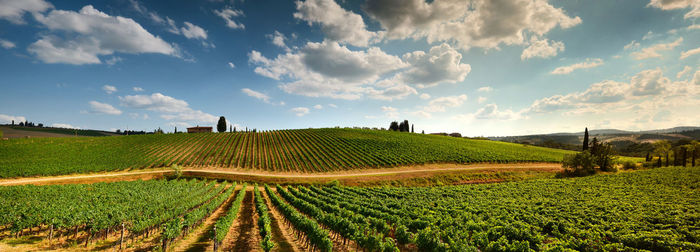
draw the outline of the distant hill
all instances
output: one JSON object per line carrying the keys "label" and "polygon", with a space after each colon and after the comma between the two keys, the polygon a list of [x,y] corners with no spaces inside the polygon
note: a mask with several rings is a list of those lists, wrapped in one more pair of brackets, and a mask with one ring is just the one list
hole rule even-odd
{"label": "distant hill", "polygon": [[[644,156],[653,149],[652,143],[661,140],[667,140],[681,143],[685,141],[700,140],[700,127],[686,126],[666,129],[639,131],[629,131],[614,129],[605,129],[589,130],[590,138],[594,137],[601,141],[611,143],[613,147],[619,154],[631,156]],[[538,146],[571,150],[580,150],[583,139],[584,131],[572,133],[558,133],[534,135],[494,137],[488,137],[492,140],[516,143],[530,144]]]}
{"label": "distant hill", "polygon": [[75,137],[80,136],[85,137],[108,136],[118,135],[113,132],[95,130],[77,129],[60,128],[48,127],[28,127],[13,125],[0,125],[0,130],[4,131],[3,137],[8,138],[15,138],[38,137]]}

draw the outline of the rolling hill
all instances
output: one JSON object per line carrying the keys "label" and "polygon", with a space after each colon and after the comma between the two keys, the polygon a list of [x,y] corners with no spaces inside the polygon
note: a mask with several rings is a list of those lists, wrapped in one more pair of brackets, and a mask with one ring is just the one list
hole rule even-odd
{"label": "rolling hill", "polygon": [[156,134],[152,135],[100,137],[96,138],[54,138],[14,139],[0,142],[0,177],[16,177],[40,175],[52,175],[158,167],[168,167],[174,164],[190,167],[211,167],[247,170],[294,172],[307,173],[356,169],[386,167],[431,163],[524,162],[559,162],[569,151],[493,141],[468,139],[387,131],[352,129],[327,128],[321,129],[281,130],[265,132],[247,133]]}

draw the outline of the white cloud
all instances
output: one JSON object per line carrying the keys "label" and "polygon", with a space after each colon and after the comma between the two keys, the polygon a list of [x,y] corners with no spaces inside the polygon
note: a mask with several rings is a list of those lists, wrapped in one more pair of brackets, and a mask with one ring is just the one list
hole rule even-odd
{"label": "white cloud", "polygon": [[[90,5],[86,5],[79,12],[59,10],[53,10],[45,16],[39,14],[35,15],[38,21],[50,30],[50,34],[42,35],[40,39],[29,46],[28,51],[35,55],[41,60],[46,63],[91,64],[98,64],[102,62],[98,56],[111,55],[118,52],[135,54],[144,53],[157,53],[178,56],[175,48],[160,38],[153,35],[132,19],[118,16],[111,16],[94,8]],[[63,37],[57,35],[62,33]]]}
{"label": "white cloud", "polygon": [[356,46],[366,47],[374,40],[372,39],[382,35],[375,32],[368,31],[364,22],[360,15],[344,9],[333,0],[307,0],[305,1],[296,1],[296,6],[297,12],[294,13],[294,17],[308,22],[308,24],[319,23],[327,39],[339,42],[346,43]]}
{"label": "white cloud", "polygon": [[628,83],[608,80],[593,84],[587,89],[581,92],[576,92],[564,95],[556,95],[536,100],[530,107],[526,109],[529,113],[542,113],[560,110],[597,111],[605,111],[602,106],[609,104],[612,108],[621,107],[617,104],[624,103],[628,103],[632,101],[652,101],[657,97],[686,96],[700,95],[700,89],[700,71],[696,72],[696,75],[692,81],[686,82],[671,82],[668,78],[664,77],[660,68],[642,71],[631,77]]}
{"label": "white cloud", "polygon": [[27,121],[25,116],[14,116],[10,115],[0,114],[0,123],[5,124],[10,124],[14,119],[15,124],[20,124],[18,123],[23,122]]}
{"label": "white cloud", "polygon": [[105,64],[109,65],[110,66],[111,66],[119,62],[123,61],[124,60],[120,57],[119,57],[114,56],[110,58],[105,61]]}
{"label": "white cloud", "polygon": [[462,55],[447,44],[444,43],[440,45],[432,47],[427,53],[423,51],[416,51],[404,54],[403,60],[412,66],[405,71],[399,74],[398,79],[407,83],[416,84],[420,87],[434,86],[441,82],[454,83],[463,81],[471,70],[470,64],[461,63]]}
{"label": "white cloud", "polygon": [[180,28],[182,35],[189,39],[201,39],[206,40],[208,36],[207,37],[207,32],[201,27],[193,24],[189,22],[184,22],[185,26]]}
{"label": "white cloud", "polygon": [[77,127],[70,124],[60,123],[55,123],[51,124],[51,127],[58,128],[75,129],[80,129],[80,127]]}
{"label": "white cloud", "polygon": [[113,86],[109,85],[104,85],[102,88],[102,90],[106,92],[107,94],[111,94],[117,91],[117,88]]}
{"label": "white cloud", "polygon": [[463,94],[464,95],[439,97],[431,100],[428,105],[423,107],[419,110],[413,113],[426,118],[432,118],[432,113],[437,112],[445,112],[447,108],[452,108],[461,106],[467,99],[467,95]]}
{"label": "white cloud", "polygon": [[0,46],[6,49],[10,49],[16,47],[15,43],[12,42],[8,40],[2,39],[0,39]]}
{"label": "white cloud", "polygon": [[584,69],[593,68],[602,65],[603,63],[602,59],[597,58],[595,59],[586,59],[586,61],[566,66],[559,67],[555,69],[550,73],[559,75],[568,74],[578,69]]}
{"label": "white cloud", "polygon": [[623,47],[624,50],[627,50],[636,49],[640,47],[640,43],[635,40],[632,41],[628,44]]}
{"label": "white cloud", "polygon": [[423,0],[368,0],[365,5],[364,9],[370,17],[376,19],[387,32],[387,36],[392,39],[415,38],[425,37],[428,43],[439,41],[454,41],[460,48],[467,49],[471,47],[496,48],[502,44],[511,45],[525,43],[524,37],[526,33],[542,36],[557,26],[566,29],[581,23],[581,19],[577,17],[569,17],[562,9],[554,7],[544,0],[481,1],[475,1],[468,3],[458,0],[436,0],[429,3]]}
{"label": "white cloud", "polygon": [[686,19],[696,18],[700,17],[700,2],[696,0],[651,0],[648,6],[658,8],[664,10],[668,10],[683,9],[690,8],[691,10],[683,16]]}
{"label": "white cloud", "polygon": [[180,35],[181,33],[176,24],[175,21],[168,17],[166,17],[167,27],[167,31],[174,34]]}
{"label": "white cloud", "polygon": [[132,90],[136,92],[143,92],[144,90],[143,88],[139,87],[133,87]]}
{"label": "white cloud", "polygon": [[308,42],[304,47],[293,53],[280,54],[274,59],[265,58],[259,51],[250,51],[249,56],[249,62],[257,66],[254,71],[258,74],[273,79],[282,81],[280,88],[288,93],[296,94],[313,97],[327,97],[343,99],[358,99],[366,93],[381,98],[387,95],[381,92],[390,93],[400,91],[401,94],[411,90],[396,83],[381,86],[385,90],[377,90],[375,83],[381,76],[407,66],[400,58],[387,54],[377,47],[372,47],[362,51],[353,51],[344,46],[340,45],[336,42],[325,41],[321,43]]}
{"label": "white cloud", "polygon": [[102,103],[95,101],[90,101],[89,103],[90,107],[90,111],[91,113],[102,114],[114,115],[118,115],[123,114],[121,113],[123,112],[109,104],[103,103]]}
{"label": "white cloud", "polygon": [[481,87],[477,89],[478,92],[489,93],[487,92],[492,92],[493,90],[493,88],[489,86],[483,86],[485,87]]}
{"label": "white cloud", "polygon": [[296,116],[300,117],[310,113],[310,112],[309,108],[303,107],[296,107],[291,109],[291,111],[296,114]]}
{"label": "white cloud", "polygon": [[323,109],[323,106],[319,104],[316,105],[312,107],[315,109]]}
{"label": "white cloud", "polygon": [[500,110],[496,104],[488,104],[478,110],[473,114],[470,115],[475,119],[488,120],[513,120],[518,119],[522,116],[520,114],[509,109],[505,110]]}
{"label": "white cloud", "polygon": [[382,106],[381,108],[384,113],[386,118],[393,119],[398,119],[400,114],[396,108],[389,106]]}
{"label": "white cloud", "polygon": [[232,69],[236,68],[235,67],[235,64],[231,62],[228,62],[227,65]]}
{"label": "white cloud", "polygon": [[650,47],[644,48],[640,51],[634,52],[631,54],[636,60],[640,60],[652,58],[661,58],[660,51],[668,51],[678,46],[684,41],[682,37],[673,42],[669,43],[656,44]]}
{"label": "white cloud", "polygon": [[213,123],[217,121],[218,117],[212,115],[201,111],[192,109],[186,101],[178,99],[158,93],[154,93],[150,95],[131,95],[123,97],[119,97],[122,106],[137,109],[141,109],[163,113],[159,117],[168,120],[187,121],[192,122]]}
{"label": "white cloud", "polygon": [[263,101],[266,103],[271,103],[270,101],[270,97],[267,95],[263,93],[252,90],[248,88],[244,88],[240,90],[247,95]]}
{"label": "white cloud", "polygon": [[226,23],[226,26],[232,29],[244,29],[245,25],[234,20],[233,21],[234,17],[236,17],[243,16],[243,12],[240,10],[233,9],[229,8],[225,8],[221,10],[214,10],[214,13],[218,16],[224,19]]}
{"label": "white cloud", "polygon": [[700,24],[694,24],[692,25],[691,25],[686,28],[687,30],[691,30],[700,29]]}
{"label": "white cloud", "polygon": [[676,79],[680,79],[680,78],[688,73],[691,73],[689,72],[693,69],[689,66],[685,66],[682,70],[677,73],[676,78]]}
{"label": "white cloud", "polygon": [[52,4],[43,0],[0,0],[0,6],[3,6],[0,9],[0,19],[4,19],[9,21],[15,24],[24,24],[25,22],[23,16],[27,13],[37,14],[45,11],[51,8],[53,8]]}
{"label": "white cloud", "polygon": [[426,93],[422,93],[419,97],[424,100],[430,99],[431,96],[430,95]]}
{"label": "white cloud", "polygon": [[287,39],[284,34],[280,33],[280,32],[275,30],[273,34],[266,35],[271,39],[272,44],[273,44],[281,48],[285,49],[285,51],[289,52],[292,50],[286,45],[285,40],[287,40]]}
{"label": "white cloud", "polygon": [[328,106],[333,108],[337,108],[337,105],[333,104],[328,104]]}
{"label": "white cloud", "polygon": [[683,51],[681,54],[680,59],[684,59],[690,56],[700,53],[700,47],[698,48],[692,49],[687,51]]}
{"label": "white cloud", "polygon": [[564,51],[565,47],[563,43],[559,41],[551,41],[551,45],[549,39],[544,39],[538,40],[534,35],[531,39],[530,45],[524,49],[521,55],[521,60],[524,60],[532,58],[550,58],[556,56],[559,52]]}
{"label": "white cloud", "polygon": [[479,104],[481,104],[485,102],[486,100],[487,102],[487,98],[485,97],[479,96],[477,101],[478,101]]}

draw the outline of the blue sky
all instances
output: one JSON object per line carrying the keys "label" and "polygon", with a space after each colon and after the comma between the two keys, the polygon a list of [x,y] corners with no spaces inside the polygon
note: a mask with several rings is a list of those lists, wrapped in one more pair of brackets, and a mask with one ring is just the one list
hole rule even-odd
{"label": "blue sky", "polygon": [[25,120],[57,126],[111,130],[118,129],[151,130],[160,127],[167,131],[197,125],[213,125],[221,114],[239,128],[276,129],[345,126],[387,127],[390,121],[408,119],[419,130],[430,132],[458,132],[470,136],[486,136],[579,131],[584,127],[635,130],[700,125],[700,63],[700,2],[693,0],[612,1],[476,0],[377,0],[355,1],[312,0],[298,1],[88,1],[0,0],[0,123]]}

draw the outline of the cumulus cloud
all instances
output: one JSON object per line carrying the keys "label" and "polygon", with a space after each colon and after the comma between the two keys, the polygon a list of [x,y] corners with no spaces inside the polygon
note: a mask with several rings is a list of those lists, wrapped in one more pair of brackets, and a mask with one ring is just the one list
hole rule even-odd
{"label": "cumulus cloud", "polygon": [[335,104],[328,104],[329,107],[335,108],[339,107]]}
{"label": "cumulus cloud", "polygon": [[384,113],[386,118],[392,119],[396,119],[399,118],[400,113],[399,115],[398,109],[390,106],[382,106],[381,109],[383,113]]}
{"label": "cumulus cloud", "polygon": [[430,95],[426,93],[422,93],[419,97],[421,99],[426,100],[431,98],[431,96]]}
{"label": "cumulus cloud", "polygon": [[111,105],[106,103],[102,103],[95,101],[90,101],[89,103],[90,107],[90,111],[88,112],[99,114],[118,115],[123,114],[121,110],[117,109]]}
{"label": "cumulus cloud", "polygon": [[207,32],[201,27],[193,24],[189,22],[184,22],[185,26],[180,28],[182,35],[189,39],[201,39],[206,40],[207,38]]}
{"label": "cumulus cloud", "polygon": [[144,90],[143,88],[139,87],[133,87],[132,90],[136,92],[143,92]]}
{"label": "cumulus cloud", "polygon": [[477,101],[478,101],[479,104],[481,104],[487,101],[488,98],[480,96],[479,96]]}
{"label": "cumulus cloud", "polygon": [[661,54],[658,52],[664,51],[668,51],[673,49],[678,46],[684,41],[682,37],[673,42],[656,44],[650,47],[644,48],[640,51],[634,52],[631,54],[636,60],[640,60],[652,58],[661,58]]}
{"label": "cumulus cloud", "polygon": [[525,0],[491,1],[478,0],[468,3],[458,0],[436,0],[429,3],[423,0],[368,0],[364,7],[365,12],[380,23],[383,28],[387,30],[387,37],[394,39],[401,39],[409,37],[418,38],[426,38],[429,43],[440,41],[454,41],[460,48],[467,49],[472,47],[491,48],[496,48],[500,45],[524,44],[526,33],[542,36],[556,27],[569,28],[581,23],[581,18],[568,16],[563,9],[554,7],[544,0]]}
{"label": "cumulus cloud", "polygon": [[552,74],[560,75],[567,74],[568,74],[578,69],[584,69],[593,68],[602,65],[603,63],[602,59],[597,58],[595,59],[588,59],[584,62],[577,63],[572,65],[559,67],[555,69],[550,73]]}
{"label": "cumulus cloud", "polygon": [[651,0],[648,6],[658,8],[664,10],[669,10],[684,9],[688,8],[691,10],[683,16],[685,19],[696,18],[700,17],[700,3],[696,0]]}
{"label": "cumulus cloud", "polygon": [[564,51],[565,47],[563,43],[559,41],[551,41],[551,42],[547,39],[537,39],[534,35],[528,47],[524,49],[521,55],[521,60],[524,60],[532,58],[550,58],[556,56],[559,52]]}
{"label": "cumulus cloud", "polygon": [[78,65],[85,64],[97,64],[102,63],[99,56],[111,55],[118,52],[135,54],[144,53],[158,53],[168,55],[177,56],[176,49],[172,46],[158,37],[153,35],[132,19],[118,16],[111,16],[94,8],[90,5],[86,5],[79,12],[59,10],[53,10],[45,16],[39,14],[35,15],[38,21],[51,31],[47,34],[41,35],[40,39],[29,46],[28,51],[35,55],[42,61],[46,63],[65,63]]}
{"label": "cumulus cloud", "polygon": [[451,96],[439,97],[431,100],[428,105],[423,107],[419,110],[413,113],[427,118],[430,118],[434,112],[445,112],[449,108],[453,108],[461,106],[467,99],[467,95],[464,94],[456,96]]}
{"label": "cumulus cloud", "polygon": [[319,104],[316,105],[312,107],[315,109],[323,109],[323,106]]}
{"label": "cumulus cloud", "polygon": [[472,115],[474,119],[491,120],[512,120],[520,118],[520,114],[509,109],[503,110],[499,109],[496,104],[488,104],[483,107],[479,109],[474,113]]}
{"label": "cumulus cloud", "polygon": [[471,70],[471,66],[468,64],[461,63],[462,55],[447,44],[444,43],[440,45],[432,47],[427,53],[423,51],[416,51],[403,55],[403,60],[411,65],[406,71],[399,74],[398,78],[402,81],[407,83],[416,84],[420,87],[426,87],[433,86],[441,82],[454,83],[463,81]]}
{"label": "cumulus cloud", "polygon": [[485,87],[481,87],[477,89],[478,92],[489,93],[487,92],[492,92],[493,90],[493,88],[489,86],[483,86]]}
{"label": "cumulus cloud", "polygon": [[14,119],[15,124],[19,124],[19,122],[23,122],[27,121],[25,116],[14,116],[10,115],[0,114],[0,123],[5,124],[10,124]]}
{"label": "cumulus cloud", "polygon": [[689,73],[693,69],[689,66],[685,66],[682,70],[677,73],[676,78],[677,79],[679,79],[683,76]]}
{"label": "cumulus cloud", "polygon": [[53,8],[52,4],[43,0],[0,0],[0,6],[3,6],[0,9],[0,19],[4,19],[9,21],[15,24],[25,24],[23,17],[26,13],[30,13],[35,14],[41,13],[51,8]]}
{"label": "cumulus cloud", "polygon": [[104,85],[102,88],[102,90],[106,92],[107,94],[111,94],[117,91],[117,88],[114,86],[108,85]]}
{"label": "cumulus cloud", "polygon": [[684,59],[693,55],[700,53],[700,47],[698,48],[692,49],[687,51],[683,51],[681,54],[680,59]]}
{"label": "cumulus cloud", "polygon": [[375,32],[367,31],[365,23],[360,15],[344,9],[333,0],[307,0],[305,1],[297,1],[296,6],[297,12],[294,13],[294,17],[308,22],[309,25],[316,23],[320,24],[321,28],[327,39],[356,46],[367,47],[375,37],[382,35]]}
{"label": "cumulus cloud", "polygon": [[227,65],[232,69],[236,68],[235,67],[235,64],[231,62],[228,62]]}
{"label": "cumulus cloud", "polygon": [[296,107],[289,110],[292,111],[294,113],[295,113],[296,116],[301,117],[305,115],[310,113],[310,109],[305,107]]}
{"label": "cumulus cloud", "polygon": [[268,34],[267,37],[271,39],[272,44],[284,49],[285,51],[290,52],[291,50],[286,44],[287,37],[283,34],[278,31],[275,30],[273,34]]}
{"label": "cumulus cloud", "polygon": [[0,46],[6,49],[10,49],[16,47],[15,43],[12,42],[8,40],[2,39],[0,39]]}
{"label": "cumulus cloud", "polygon": [[80,127],[77,127],[70,124],[60,123],[55,123],[51,124],[51,127],[58,128],[75,129],[80,129]]}
{"label": "cumulus cloud", "polygon": [[244,88],[240,90],[247,95],[263,101],[266,103],[271,103],[270,100],[271,98],[267,95],[263,93],[249,89],[250,88]]}
{"label": "cumulus cloud", "polygon": [[134,109],[142,109],[162,113],[160,117],[167,120],[187,121],[194,122],[213,123],[218,120],[218,117],[212,115],[201,111],[192,109],[186,101],[178,99],[158,93],[154,93],[150,95],[131,95],[123,97],[119,97],[122,106]]}
{"label": "cumulus cloud", "polygon": [[214,13],[218,16],[222,18],[226,22],[226,26],[232,29],[244,29],[245,25],[234,20],[235,17],[243,16],[243,12],[240,10],[229,8],[225,8],[221,10],[214,10]]}
{"label": "cumulus cloud", "polygon": [[528,113],[542,113],[560,110],[569,110],[574,109],[585,110],[593,107],[595,111],[600,111],[600,107],[595,107],[596,105],[617,104],[621,102],[636,100],[650,100],[650,97],[687,96],[700,95],[700,71],[697,71],[693,80],[684,82],[672,82],[666,77],[664,77],[661,69],[657,68],[642,71],[631,77],[629,82],[620,82],[608,80],[593,84],[586,90],[563,95],[556,95],[536,100],[530,107],[526,109]]}
{"label": "cumulus cloud", "polygon": [[[281,54],[273,59],[267,58],[257,51],[249,52],[249,62],[257,66],[254,71],[260,75],[284,82],[279,87],[287,93],[296,94],[313,97],[327,97],[345,99],[358,99],[365,94],[381,95],[382,91],[392,92],[407,88],[395,84],[382,86],[380,91],[374,84],[384,75],[407,66],[400,58],[387,54],[377,47],[373,47],[360,51],[353,51],[335,42],[325,41],[321,43],[309,42],[302,48],[292,53]],[[387,87],[395,87],[396,90],[386,90]]]}
{"label": "cumulus cloud", "polygon": [[640,43],[635,40],[632,41],[623,47],[624,50],[627,50],[636,49],[640,47]]}

